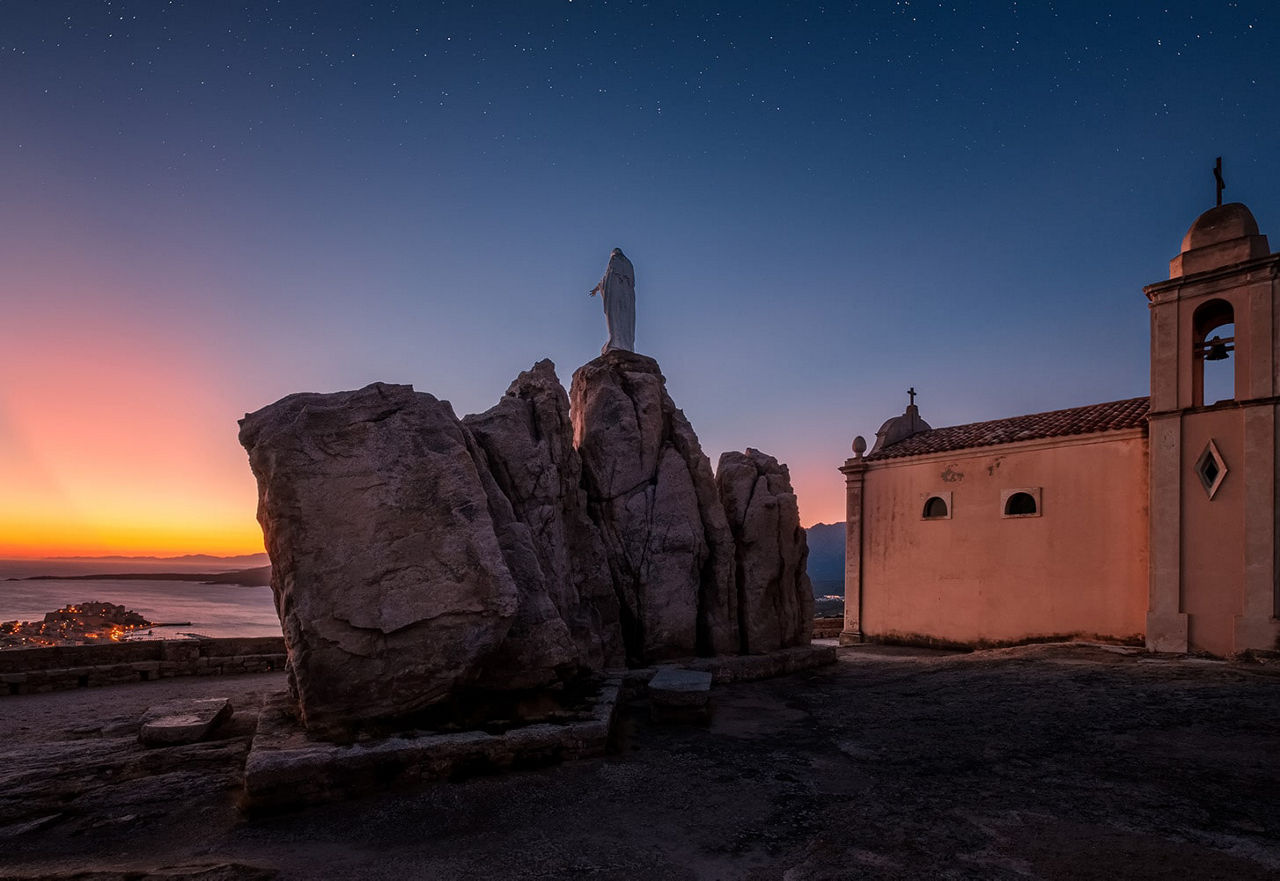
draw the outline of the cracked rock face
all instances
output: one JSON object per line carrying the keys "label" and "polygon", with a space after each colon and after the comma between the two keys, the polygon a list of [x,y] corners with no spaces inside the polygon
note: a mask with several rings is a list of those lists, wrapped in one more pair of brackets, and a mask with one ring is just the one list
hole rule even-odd
{"label": "cracked rock face", "polygon": [[517,611],[510,628],[496,650],[480,664],[473,680],[474,686],[490,690],[533,689],[576,676],[584,665],[566,624],[549,591],[549,586],[538,555],[535,539],[528,525],[520,520],[489,468],[486,455],[469,431],[464,428],[470,453],[487,498],[494,531],[506,565],[517,589]]}
{"label": "cracked rock face", "polygon": [[496,406],[482,414],[466,416],[463,421],[485,453],[492,476],[511,505],[514,517],[527,528],[550,602],[567,627],[582,666],[595,670],[623,665],[624,660],[617,602],[600,532],[587,515],[587,496],[581,487],[581,463],[573,442],[568,397],[550,360],[543,360],[519,375]]}
{"label": "cracked rock face", "polygon": [[477,448],[448,403],[403,385],[374,384],[358,391],[329,394],[294,394],[243,418],[239,435],[259,485],[259,518],[273,566],[273,589],[288,649],[301,712],[309,731],[339,735],[355,723],[409,715],[447,697],[453,689],[474,679],[525,610],[507,558],[523,549],[518,531],[510,529],[499,504],[495,522],[492,479],[476,463]]}
{"label": "cracked rock face", "polygon": [[709,464],[689,423],[666,392],[664,379],[654,359],[624,351],[610,351],[575,371],[570,394],[575,443],[581,459],[591,518],[599,528],[617,597],[627,658],[631,665],[697,654],[736,653],[738,619],[732,590],[733,542]]}
{"label": "cracked rock face", "polygon": [[736,547],[734,585],[740,624],[742,653],[764,653],[791,646],[809,644],[813,615],[813,589],[807,573],[808,541],[799,520],[798,506],[786,466],[760,451],[749,448],[744,452],[726,452],[720,458],[715,479]]}

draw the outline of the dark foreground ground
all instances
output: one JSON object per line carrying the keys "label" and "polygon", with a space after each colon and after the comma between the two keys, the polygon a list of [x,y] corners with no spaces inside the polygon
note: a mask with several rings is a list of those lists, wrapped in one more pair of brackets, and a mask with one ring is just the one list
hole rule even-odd
{"label": "dark foreground ground", "polygon": [[[238,778],[258,702],[284,683],[278,674],[156,683],[0,699],[0,878],[392,879],[443,878],[725,879],[946,878],[1019,879],[1280,879],[1280,665],[1158,659],[1101,648],[1044,646],[961,655],[881,649],[844,649],[836,666],[779,680],[716,687],[711,727],[654,726],[641,705],[623,711],[618,753],[597,760],[398,792],[247,821],[236,810]],[[175,695],[231,695],[239,709],[224,739],[199,746],[145,750],[135,743],[136,718],[146,706]]]}

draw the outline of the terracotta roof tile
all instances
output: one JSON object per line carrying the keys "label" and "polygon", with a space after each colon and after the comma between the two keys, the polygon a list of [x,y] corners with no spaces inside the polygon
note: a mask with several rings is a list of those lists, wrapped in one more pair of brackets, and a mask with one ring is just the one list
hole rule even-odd
{"label": "terracotta roof tile", "polygon": [[1038,439],[1070,436],[1141,427],[1146,424],[1149,398],[1141,397],[1124,400],[923,431],[902,440],[866,457],[868,461],[907,457]]}

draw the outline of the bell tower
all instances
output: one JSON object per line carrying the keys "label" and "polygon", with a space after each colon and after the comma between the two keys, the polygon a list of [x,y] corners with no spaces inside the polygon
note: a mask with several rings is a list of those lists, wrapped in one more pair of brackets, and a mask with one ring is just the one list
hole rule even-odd
{"label": "bell tower", "polygon": [[1204,650],[1220,656],[1248,649],[1275,649],[1280,632],[1277,499],[1280,464],[1280,254],[1272,254],[1249,209],[1237,202],[1210,208],[1196,220],[1184,237],[1180,253],[1170,261],[1170,279],[1147,286],[1151,333],[1151,391],[1149,425],[1150,570],[1146,645],[1156,651]]}

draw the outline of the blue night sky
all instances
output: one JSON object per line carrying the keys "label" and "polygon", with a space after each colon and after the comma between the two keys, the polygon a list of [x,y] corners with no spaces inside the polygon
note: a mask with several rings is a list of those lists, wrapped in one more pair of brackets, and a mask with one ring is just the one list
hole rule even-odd
{"label": "blue night sky", "polygon": [[1275,245],[1280,234],[1280,7],[1271,2],[1061,3],[554,2],[401,3],[0,1],[0,180],[0,283],[5,309],[0,425],[15,499],[60,498],[42,517],[90,546],[103,517],[154,509],[173,522],[200,510],[214,531],[254,530],[254,485],[236,438],[236,418],[293,391],[352,389],[375,380],[407,383],[451,401],[460,415],[490,407],[520,370],[551,356],[563,381],[598,352],[606,333],[599,300],[586,297],[618,245],[637,267],[637,349],[656,358],[709,455],[753,445],[791,464],[805,523],[843,518],[842,462],[855,432],[870,437],[916,387],[923,417],[938,426],[1141,395],[1149,389],[1145,284],[1163,279],[1187,226],[1214,201],[1212,161],[1223,155],[1228,201],[1245,201]]}

